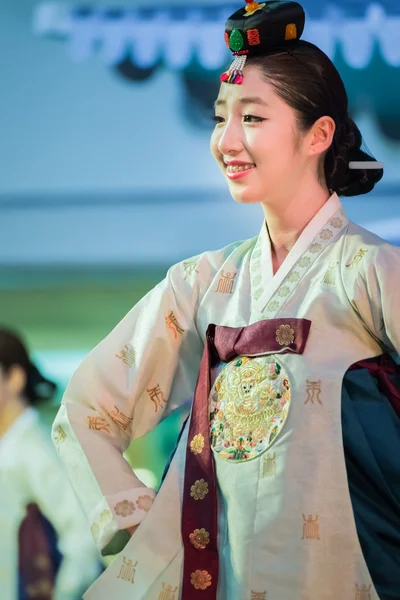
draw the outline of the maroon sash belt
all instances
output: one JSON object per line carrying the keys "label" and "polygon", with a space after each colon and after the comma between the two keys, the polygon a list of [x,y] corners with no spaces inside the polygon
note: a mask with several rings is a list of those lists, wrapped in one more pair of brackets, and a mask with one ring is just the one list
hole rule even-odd
{"label": "maroon sash belt", "polygon": [[23,591],[23,596],[31,597],[37,600],[51,600],[53,597],[55,577],[54,568],[48,537],[44,524],[44,519],[37,505],[31,502],[26,509],[27,513],[21,524],[19,531],[19,573],[20,579],[19,584]]}
{"label": "maroon sash belt", "polygon": [[217,494],[215,467],[209,436],[210,418],[209,412],[210,374],[211,368],[220,362],[229,362],[237,356],[246,356],[290,352],[302,354],[307,341],[311,325],[311,320],[286,318],[260,321],[249,326],[234,328],[210,324],[206,333],[206,340],[194,397],[187,444],[181,528],[184,548],[184,567],[182,589],[182,600],[215,600],[217,593],[219,559],[217,540],[218,527]]}

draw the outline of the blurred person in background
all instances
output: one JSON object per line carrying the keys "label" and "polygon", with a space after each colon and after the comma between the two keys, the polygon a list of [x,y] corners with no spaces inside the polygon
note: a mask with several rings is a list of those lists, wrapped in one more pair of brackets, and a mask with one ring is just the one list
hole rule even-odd
{"label": "blurred person in background", "polygon": [[[85,359],[71,378],[53,428],[53,437],[88,516],[94,537],[103,554],[121,553],[85,595],[88,600],[166,600],[394,600],[400,597],[400,368],[395,359],[400,351],[400,250],[348,220],[339,197],[368,194],[382,177],[381,166],[363,149],[360,131],[349,115],[347,93],[336,67],[319,48],[301,39],[305,12],[297,2],[247,2],[226,23],[225,39],[236,58],[221,80],[210,147],[235,200],[244,204],[260,203],[265,217],[258,237],[188,259],[170,268],[165,279],[148,293]],[[195,392],[192,410],[159,493],[145,486],[124,461],[123,454],[132,439],[143,436]]]}
{"label": "blurred person in background", "polygon": [[33,598],[40,600],[78,600],[86,588],[99,575],[101,568],[96,548],[91,537],[87,523],[69,483],[66,473],[40,424],[36,405],[51,400],[56,390],[56,385],[42,376],[37,367],[31,361],[26,347],[18,334],[5,328],[0,329],[0,600],[26,600]]}

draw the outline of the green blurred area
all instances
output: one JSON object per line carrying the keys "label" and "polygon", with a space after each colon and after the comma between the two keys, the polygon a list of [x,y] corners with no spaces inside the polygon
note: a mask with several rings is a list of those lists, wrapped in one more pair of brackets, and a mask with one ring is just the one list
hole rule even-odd
{"label": "green blurred area", "polygon": [[[0,304],[1,326],[12,327],[23,335],[34,357],[44,351],[48,353],[67,350],[86,353],[104,338],[142,297],[164,277],[167,269],[162,267],[147,269],[131,269],[118,267],[100,268],[70,268],[66,269],[33,267],[15,268],[1,268],[0,287]],[[143,438],[132,443],[125,457],[134,468],[150,470],[154,475],[158,485],[167,460],[174,447],[185,413],[184,409],[173,414]],[[66,383],[57,379],[56,373],[44,372],[46,376],[53,379],[60,387],[58,395],[51,404],[38,407],[43,421],[49,429],[56,414]]]}

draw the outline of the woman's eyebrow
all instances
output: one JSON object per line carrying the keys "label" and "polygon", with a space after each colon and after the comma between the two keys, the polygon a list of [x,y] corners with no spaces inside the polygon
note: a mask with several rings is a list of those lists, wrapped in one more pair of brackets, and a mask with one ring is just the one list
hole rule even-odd
{"label": "woman's eyebrow", "polygon": [[[251,96],[253,97],[242,97],[238,99],[238,103],[242,105],[249,104],[258,104],[264,106],[268,106],[268,103],[260,97],[256,96]],[[222,105],[226,105],[226,100],[221,99],[217,99],[214,104],[214,108],[215,107]]]}

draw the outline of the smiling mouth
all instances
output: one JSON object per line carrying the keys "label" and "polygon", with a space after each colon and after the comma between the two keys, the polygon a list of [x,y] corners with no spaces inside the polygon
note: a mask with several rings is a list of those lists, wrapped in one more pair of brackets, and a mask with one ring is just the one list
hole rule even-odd
{"label": "smiling mouth", "polygon": [[241,172],[255,168],[255,164],[253,163],[247,163],[249,164],[239,165],[226,165],[226,169],[227,173],[236,173]]}

